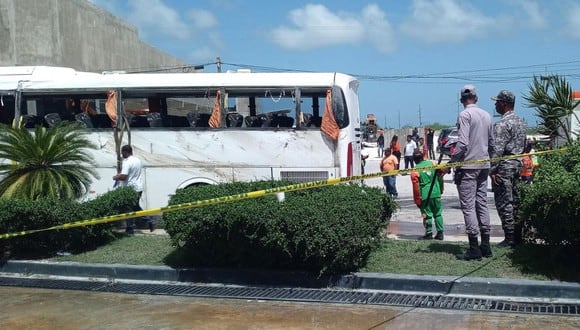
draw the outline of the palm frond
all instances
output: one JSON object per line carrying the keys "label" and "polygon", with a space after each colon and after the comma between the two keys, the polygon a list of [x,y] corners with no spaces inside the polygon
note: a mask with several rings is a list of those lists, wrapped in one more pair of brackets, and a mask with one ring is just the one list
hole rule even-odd
{"label": "palm frond", "polygon": [[99,178],[95,170],[96,164],[88,150],[96,147],[87,137],[84,130],[80,125],[63,122],[48,129],[40,126],[35,127],[34,131],[23,128],[14,128],[4,125],[0,127],[0,157],[10,161],[10,164],[0,164],[0,174],[6,175],[0,183],[0,196],[33,199],[48,197],[59,198],[79,198],[87,192],[93,178]]}
{"label": "palm frond", "polygon": [[580,101],[575,101],[572,97],[572,89],[565,77],[555,76],[550,76],[549,79],[544,79],[534,76],[533,81],[529,86],[529,94],[523,97],[527,102],[527,107],[531,108],[535,108],[537,117],[539,118],[538,125],[538,133],[548,135],[552,138],[561,137],[570,142],[573,137],[567,124],[567,118],[574,114],[574,110],[580,103]]}

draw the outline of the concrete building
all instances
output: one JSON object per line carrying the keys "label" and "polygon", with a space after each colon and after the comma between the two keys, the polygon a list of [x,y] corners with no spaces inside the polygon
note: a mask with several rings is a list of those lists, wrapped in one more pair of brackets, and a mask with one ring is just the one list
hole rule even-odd
{"label": "concrete building", "polygon": [[0,66],[29,65],[64,66],[83,71],[99,72],[113,70],[140,70],[166,68],[187,65],[185,62],[141,41],[136,27],[95,6],[87,0],[0,0]]}

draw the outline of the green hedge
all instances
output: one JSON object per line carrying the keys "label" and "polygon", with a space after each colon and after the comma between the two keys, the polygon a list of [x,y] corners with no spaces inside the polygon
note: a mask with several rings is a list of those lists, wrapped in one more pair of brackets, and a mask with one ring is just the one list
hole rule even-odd
{"label": "green hedge", "polygon": [[531,241],[537,241],[552,246],[567,246],[580,249],[580,142],[574,142],[566,151],[543,155],[540,159],[540,166],[534,174],[534,181],[532,185],[522,185],[522,199],[520,210],[525,227],[533,231],[528,234]]}
{"label": "green hedge", "polygon": [[[392,199],[384,194],[382,189],[342,184],[285,193],[285,201],[280,203],[274,195],[165,213],[163,217],[165,228],[171,237],[174,245],[180,247],[189,256],[190,264],[185,266],[204,266],[238,268],[286,269],[314,271],[324,273],[346,272],[363,267],[368,255],[378,242],[392,214],[397,206]],[[199,186],[178,191],[170,200],[171,205],[242,193],[291,184],[287,182],[274,181]]]}
{"label": "green hedge", "polygon": [[[129,188],[120,188],[104,194],[92,200],[81,203],[69,200],[58,200],[44,199],[38,200],[0,199],[0,226],[2,233],[7,233],[47,228],[65,223],[123,213],[128,210],[137,193]],[[9,252],[11,258],[38,258],[55,256],[58,251],[64,251],[75,253],[91,250],[110,241],[114,236],[112,230],[115,224],[104,224],[61,230],[52,230],[1,240],[0,247]]]}

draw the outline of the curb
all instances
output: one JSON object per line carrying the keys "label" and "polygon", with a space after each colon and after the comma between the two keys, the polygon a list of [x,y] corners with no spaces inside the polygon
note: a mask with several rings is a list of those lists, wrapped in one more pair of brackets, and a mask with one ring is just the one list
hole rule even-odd
{"label": "curb", "polygon": [[90,264],[70,262],[31,261],[9,260],[0,265],[0,273],[23,276],[45,275],[52,276],[98,278],[125,280],[183,282],[230,285],[317,288],[328,288],[358,290],[373,290],[411,292],[421,292],[433,294],[507,297],[580,300],[580,283],[515,279],[414,275],[408,275],[377,273],[355,273],[347,275],[323,276],[302,272],[296,272],[202,268],[196,269],[176,269],[166,266],[131,265],[117,264]]}
{"label": "curb", "polygon": [[553,281],[542,281],[519,279],[512,279],[444,276],[386,274],[380,273],[355,273],[358,282],[357,287],[363,289],[398,291],[413,291],[457,295],[484,296],[515,297],[580,300],[580,283]]}

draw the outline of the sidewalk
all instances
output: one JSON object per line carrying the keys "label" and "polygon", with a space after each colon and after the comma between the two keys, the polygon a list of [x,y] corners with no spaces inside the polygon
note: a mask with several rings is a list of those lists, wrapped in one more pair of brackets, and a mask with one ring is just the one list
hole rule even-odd
{"label": "sidewalk", "polygon": [[346,275],[319,276],[314,274],[292,271],[267,271],[248,269],[222,269],[204,268],[176,269],[166,266],[108,264],[95,264],[68,262],[10,260],[0,264],[0,285],[14,286],[14,282],[23,283],[32,283],[32,287],[64,288],[67,281],[75,282],[80,290],[83,286],[78,282],[87,282],[86,286],[89,290],[92,282],[98,283],[107,282],[111,283],[120,282],[134,283],[139,286],[206,285],[212,287],[219,286],[223,287],[230,286],[269,288],[294,288],[363,290],[373,290],[404,293],[414,293],[484,297],[498,297],[525,301],[572,302],[576,304],[580,303],[580,283],[493,278],[392,274],[382,273],[354,273]]}

